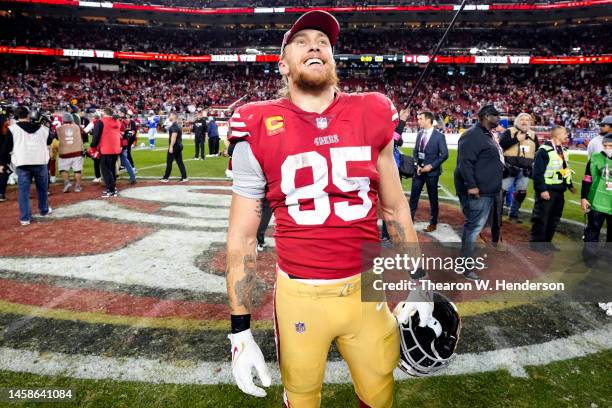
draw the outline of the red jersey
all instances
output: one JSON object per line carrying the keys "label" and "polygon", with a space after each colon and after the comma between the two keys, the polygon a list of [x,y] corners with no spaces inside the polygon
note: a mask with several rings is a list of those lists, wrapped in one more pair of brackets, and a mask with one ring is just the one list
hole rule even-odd
{"label": "red jersey", "polygon": [[333,279],[351,276],[362,271],[362,245],[367,242],[378,242],[377,211],[379,176],[376,166],[379,152],[391,142],[398,118],[396,109],[387,97],[378,93],[362,93],[352,94],[338,93],[332,104],[322,114],[305,112],[285,98],[271,101],[246,104],[238,109],[230,120],[230,141],[247,140],[265,175],[267,183],[266,196],[274,212],[276,220],[275,236],[279,267],[289,274],[308,279]]}

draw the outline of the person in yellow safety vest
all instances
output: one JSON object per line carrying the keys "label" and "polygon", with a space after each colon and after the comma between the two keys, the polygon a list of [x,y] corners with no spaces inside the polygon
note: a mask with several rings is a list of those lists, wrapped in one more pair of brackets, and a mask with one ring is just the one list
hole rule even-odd
{"label": "person in yellow safety vest", "polygon": [[569,155],[567,149],[561,145],[568,140],[568,134],[565,128],[560,125],[552,129],[550,140],[544,142],[537,151],[533,168],[533,176],[535,195],[535,202],[532,214],[532,225],[530,237],[530,243],[547,243],[536,248],[545,251],[558,250],[551,242],[562,214],[565,200],[564,195],[565,191],[569,189],[573,195],[576,191],[572,183],[572,171],[569,165]]}

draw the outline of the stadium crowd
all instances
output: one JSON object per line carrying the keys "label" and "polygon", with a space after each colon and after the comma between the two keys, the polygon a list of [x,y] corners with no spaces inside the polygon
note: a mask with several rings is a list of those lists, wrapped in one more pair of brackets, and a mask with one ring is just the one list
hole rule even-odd
{"label": "stadium crowd", "polygon": [[[122,0],[123,3],[130,3],[142,5],[157,5],[183,7],[204,8],[247,7],[291,7],[340,6],[386,6],[390,5],[411,6],[432,5],[434,6],[452,4],[460,4],[460,1],[447,0],[440,1],[436,0],[432,1],[396,0],[364,0],[360,1],[340,0],[333,0],[329,1],[321,0],[288,0],[284,1],[272,0],[254,0],[250,1],[228,0],[155,0],[148,1],[142,0]],[[496,0],[492,3],[522,3],[526,4],[541,3],[553,3],[556,1],[516,0]]]}
{"label": "stadium crowd", "polygon": [[[117,51],[133,51],[190,54],[194,55],[212,53],[219,54],[245,52],[245,48],[255,48],[266,53],[276,53],[285,29],[228,30],[208,28],[165,26],[140,26],[121,24],[105,24],[85,21],[72,18],[36,18],[13,16],[0,19],[0,45],[82,49],[101,49]],[[487,53],[506,52],[544,56],[553,55],[595,55],[608,52],[612,47],[612,41],[609,36],[601,36],[601,27],[597,25],[552,28],[540,27],[526,28],[521,26],[521,35],[516,35],[517,28],[456,28],[453,35],[449,37],[441,54],[464,54],[468,52]],[[358,29],[352,28],[347,30],[334,50],[338,54],[381,53],[400,54],[428,53],[443,33],[442,28],[400,28],[371,27]]]}
{"label": "stadium crowd", "polygon": [[[0,88],[0,99],[14,105],[23,104],[53,111],[76,99],[80,109],[89,113],[99,107],[125,105],[135,112],[168,112],[174,110],[180,112],[193,112],[195,107],[230,104],[243,97],[245,102],[274,98],[280,86],[279,76],[272,71],[267,73],[262,67],[237,67],[187,65],[172,69],[145,69],[131,64],[120,72],[102,72],[66,64],[36,65],[25,71],[22,66],[5,64],[0,69],[0,74],[5,79]],[[468,70],[465,75],[448,75],[445,67],[439,67],[417,95],[417,105],[440,113],[449,132],[470,126],[475,116],[474,109],[484,103],[493,103],[504,112],[512,114],[523,111],[533,112],[539,126],[563,125],[570,129],[596,127],[596,122],[606,110],[612,106],[612,88],[609,71],[594,68],[582,70],[568,67],[544,68],[526,68],[503,70],[492,68]],[[385,93],[399,106],[404,106],[420,71],[416,68],[366,72],[349,69],[342,69],[340,87],[343,91],[379,91]]]}

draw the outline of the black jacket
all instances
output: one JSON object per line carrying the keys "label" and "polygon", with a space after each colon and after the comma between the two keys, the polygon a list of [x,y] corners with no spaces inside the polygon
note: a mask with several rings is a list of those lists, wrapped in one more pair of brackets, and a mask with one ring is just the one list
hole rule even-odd
{"label": "black jacket", "polygon": [[490,132],[479,123],[478,123],[463,133],[459,140],[458,144],[457,161],[454,176],[455,189],[458,195],[466,195],[468,189],[478,187],[481,196],[496,196],[501,190],[503,171],[504,167],[500,159],[500,151]]}
{"label": "black jacket", "polygon": [[196,119],[193,123],[191,132],[196,136],[194,137],[202,138],[205,136],[207,128],[207,123],[205,119],[203,118],[199,118],[201,119]]}
{"label": "black jacket", "polygon": [[[424,173],[421,175],[434,177],[439,176],[442,172],[442,163],[448,159],[448,150],[444,134],[434,129],[425,147],[423,152],[425,156],[421,166],[430,165],[433,167],[432,172]],[[422,129],[417,135],[415,147],[413,151],[413,157],[416,163],[422,163],[419,159],[420,147],[421,140],[425,132]]]}
{"label": "black jacket", "polygon": [[[547,185],[545,182],[544,175],[549,162],[549,154],[543,149],[538,149],[534,162],[533,171],[533,175],[534,189],[538,194],[545,191],[556,191],[563,192],[574,185],[565,183],[553,185]],[[561,155],[562,151],[560,146],[557,146],[557,153]],[[545,141],[544,144],[552,147],[551,141]],[[564,160],[563,168],[567,168],[567,164]]]}

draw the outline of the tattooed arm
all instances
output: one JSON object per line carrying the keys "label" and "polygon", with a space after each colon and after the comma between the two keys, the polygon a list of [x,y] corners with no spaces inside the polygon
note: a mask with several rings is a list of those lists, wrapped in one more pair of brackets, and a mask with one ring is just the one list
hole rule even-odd
{"label": "tattooed arm", "polygon": [[227,244],[227,260],[226,279],[230,310],[232,315],[245,315],[251,313],[252,293],[255,286],[256,272],[256,235],[261,217],[263,200],[244,197],[233,193],[230,211]]}
{"label": "tattooed arm", "polygon": [[396,163],[393,156],[393,140],[380,152],[377,163],[377,170],[380,176],[379,196],[382,215],[393,243],[403,252],[418,249],[418,240],[416,232],[413,225],[407,200],[403,193]]}

